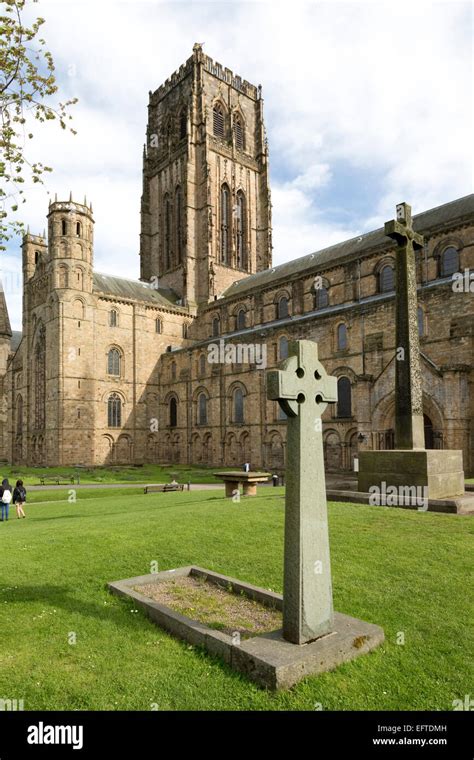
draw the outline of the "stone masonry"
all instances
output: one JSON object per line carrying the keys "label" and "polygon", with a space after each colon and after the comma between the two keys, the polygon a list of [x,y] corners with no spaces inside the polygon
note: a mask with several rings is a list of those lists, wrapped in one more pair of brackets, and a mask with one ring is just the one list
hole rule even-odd
{"label": "stone masonry", "polygon": [[[395,317],[394,284],[395,243],[380,229],[272,268],[271,215],[268,162],[261,90],[214,62],[196,45],[189,60],[150,96],[146,146],[144,150],[139,282],[94,272],[93,215],[91,204],[56,200],[49,205],[47,236],[26,235],[23,241],[24,308],[21,341],[12,340],[5,300],[0,299],[0,456],[16,464],[56,465],[167,462],[236,466],[248,461],[252,468],[284,469],[286,458],[286,423],[277,403],[266,399],[265,373],[286,357],[289,339],[317,341],[320,359],[329,374],[338,377],[338,402],[323,414],[324,453],[328,470],[351,469],[359,451],[394,448],[394,393]],[[424,236],[424,246],[416,255],[425,446],[463,450],[465,473],[474,472],[474,401],[473,382],[474,282],[468,278],[474,270],[474,194],[413,216],[413,229]]]}

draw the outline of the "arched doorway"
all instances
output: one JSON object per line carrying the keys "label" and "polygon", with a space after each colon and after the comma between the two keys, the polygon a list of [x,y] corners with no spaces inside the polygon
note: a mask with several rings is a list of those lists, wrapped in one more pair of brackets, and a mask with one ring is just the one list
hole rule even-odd
{"label": "arched doorway", "polygon": [[327,433],[324,443],[324,457],[327,471],[336,471],[342,469],[342,448],[340,438],[337,432],[331,431]]}
{"label": "arched doorway", "polygon": [[424,425],[424,431],[425,449],[435,449],[433,424],[430,417],[426,414],[423,415]]}

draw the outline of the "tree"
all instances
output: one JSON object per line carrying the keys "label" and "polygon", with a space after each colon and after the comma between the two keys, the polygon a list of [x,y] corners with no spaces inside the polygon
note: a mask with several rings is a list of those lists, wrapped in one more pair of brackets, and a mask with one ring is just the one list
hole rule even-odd
{"label": "tree", "polygon": [[26,152],[27,141],[33,138],[33,123],[57,120],[62,128],[77,134],[67,122],[73,118],[68,111],[69,107],[77,102],[77,98],[53,104],[52,97],[58,90],[54,73],[55,67],[51,53],[47,50],[45,40],[39,37],[40,28],[45,23],[43,18],[38,18],[28,27],[23,24],[22,16],[27,0],[5,0],[1,3],[0,18],[0,112],[1,116],[0,133],[0,250],[5,250],[4,243],[16,233],[23,230],[23,222],[10,219],[11,214],[17,211],[20,202],[25,203],[25,179],[30,179],[34,183],[43,183],[43,174],[53,170],[39,161],[29,161]]}

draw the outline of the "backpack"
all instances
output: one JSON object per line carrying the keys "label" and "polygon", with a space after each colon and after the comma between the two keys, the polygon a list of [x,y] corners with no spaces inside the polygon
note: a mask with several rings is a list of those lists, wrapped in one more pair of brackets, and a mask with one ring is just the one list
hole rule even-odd
{"label": "backpack", "polygon": [[18,487],[18,491],[19,499],[21,502],[25,502],[26,500],[26,491],[24,487],[23,486],[19,486],[21,487]]}
{"label": "backpack", "polygon": [[5,504],[10,504],[12,497],[11,491],[7,489],[5,489],[1,498],[1,501]]}

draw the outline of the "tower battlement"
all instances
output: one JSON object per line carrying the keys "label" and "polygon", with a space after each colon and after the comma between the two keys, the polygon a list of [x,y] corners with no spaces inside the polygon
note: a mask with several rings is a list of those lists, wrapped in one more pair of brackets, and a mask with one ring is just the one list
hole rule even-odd
{"label": "tower battlement", "polygon": [[28,231],[23,235],[22,242],[25,243],[30,243],[36,245],[41,245],[46,246],[46,234],[40,235],[36,235],[32,234]]}
{"label": "tower battlement", "polygon": [[204,68],[208,73],[229,85],[233,87],[241,93],[256,101],[260,96],[260,89],[232,71],[202,52],[202,45],[195,44],[193,48],[193,55],[183,64],[155,91],[150,93],[150,103],[154,105],[164,97],[177,85],[192,72],[194,64],[198,63],[202,63]]}
{"label": "tower battlement", "polygon": [[92,213],[92,203],[88,204],[84,198],[84,203],[73,202],[72,195],[68,201],[60,201],[56,200],[50,202],[48,210],[48,216],[55,212],[66,212],[81,213],[91,217]]}

